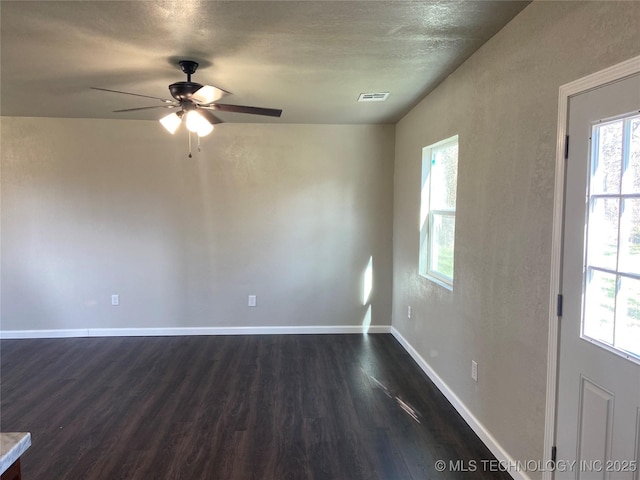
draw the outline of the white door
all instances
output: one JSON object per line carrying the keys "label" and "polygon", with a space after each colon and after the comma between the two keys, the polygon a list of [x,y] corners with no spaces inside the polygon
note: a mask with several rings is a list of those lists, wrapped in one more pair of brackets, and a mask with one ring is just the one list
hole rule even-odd
{"label": "white door", "polygon": [[556,452],[557,464],[555,479],[639,480],[640,454],[640,74],[630,77],[570,98],[568,127],[569,145],[566,174],[562,277],[563,310],[560,327]]}

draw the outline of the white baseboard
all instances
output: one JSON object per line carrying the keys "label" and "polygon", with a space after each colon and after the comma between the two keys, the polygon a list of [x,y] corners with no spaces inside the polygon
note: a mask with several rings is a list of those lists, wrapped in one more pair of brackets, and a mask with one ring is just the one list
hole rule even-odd
{"label": "white baseboard", "polygon": [[[499,462],[507,466],[513,466],[518,464],[496,440],[486,428],[471,412],[443,380],[438,375],[415,349],[395,328],[391,327],[391,333],[444,395],[471,428],[493,454]],[[515,480],[531,480],[529,476],[524,472],[510,469],[508,472]]]}
{"label": "white baseboard", "polygon": [[48,330],[8,330],[0,331],[0,339],[18,339],[41,338],[62,338],[85,337],[89,336],[89,329],[52,329]]}
{"label": "white baseboard", "polygon": [[79,329],[29,330],[6,330],[0,331],[0,339],[25,339],[48,338],[93,337],[128,336],[181,336],[204,335],[214,336],[219,335],[262,335],[285,334],[348,334],[371,333],[391,333],[391,325],[375,326],[369,326],[365,333],[362,325],[343,325],[341,326],[283,326],[269,327],[265,326],[243,327],[191,327],[169,328],[101,328]]}

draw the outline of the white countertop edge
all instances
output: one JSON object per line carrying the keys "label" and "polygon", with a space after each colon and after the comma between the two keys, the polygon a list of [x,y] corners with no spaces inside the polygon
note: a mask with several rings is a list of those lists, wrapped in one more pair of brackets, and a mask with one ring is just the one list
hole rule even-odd
{"label": "white countertop edge", "polygon": [[31,445],[31,434],[28,432],[0,432],[0,474],[4,473]]}

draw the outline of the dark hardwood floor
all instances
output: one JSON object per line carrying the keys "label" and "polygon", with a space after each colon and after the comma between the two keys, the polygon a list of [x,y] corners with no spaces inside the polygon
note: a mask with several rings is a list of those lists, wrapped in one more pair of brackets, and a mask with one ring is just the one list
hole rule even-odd
{"label": "dark hardwood floor", "polygon": [[24,480],[156,480],[161,479],[232,480],[396,480],[512,478],[501,472],[437,472],[434,462],[439,459],[469,462],[495,458],[391,335],[281,335],[267,336],[173,337],[6,340],[0,342],[1,431],[31,431],[33,444],[21,460]]}

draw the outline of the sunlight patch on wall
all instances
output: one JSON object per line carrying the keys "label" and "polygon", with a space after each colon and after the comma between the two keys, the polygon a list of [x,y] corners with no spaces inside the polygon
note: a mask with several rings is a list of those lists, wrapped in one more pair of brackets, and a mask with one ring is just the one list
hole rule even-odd
{"label": "sunlight patch on wall", "polygon": [[371,321],[371,305],[369,305],[366,311],[362,324],[363,329],[363,333],[368,333],[370,327]]}
{"label": "sunlight patch on wall", "polygon": [[373,272],[372,255],[369,259],[369,261],[364,273],[363,284],[363,305],[367,305],[372,290],[373,284]]}
{"label": "sunlight patch on wall", "polygon": [[368,263],[364,271],[363,276],[363,297],[362,301],[363,305],[367,307],[364,318],[362,323],[363,329],[363,333],[368,333],[371,322],[371,313],[372,307],[370,303],[370,298],[373,286],[373,258],[374,257],[370,256]]}

